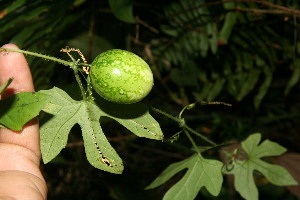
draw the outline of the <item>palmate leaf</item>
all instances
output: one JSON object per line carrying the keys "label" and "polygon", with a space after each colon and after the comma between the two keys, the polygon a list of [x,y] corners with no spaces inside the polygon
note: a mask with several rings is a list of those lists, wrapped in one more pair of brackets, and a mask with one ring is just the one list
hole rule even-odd
{"label": "palmate leaf", "polygon": [[[41,128],[41,148],[43,160],[46,163],[50,161],[58,155],[62,149],[66,146],[69,132],[75,124],[79,124],[82,130],[83,137],[86,155],[89,162],[95,167],[102,170],[118,174],[123,172],[123,165],[121,159],[106,138],[99,123],[100,117],[103,116],[110,117],[118,121],[136,134],[141,137],[147,137],[153,139],[162,139],[163,135],[157,122],[152,118],[148,112],[139,113],[131,106],[131,113],[126,114],[126,109],[121,110],[122,105],[114,104],[115,108],[111,103],[104,101],[100,101],[100,106],[103,110],[98,107],[94,102],[84,101],[75,101],[65,92],[57,87],[50,90],[40,91],[53,97],[50,102],[43,110],[46,112],[53,115],[51,119],[46,122]],[[118,108],[120,109],[117,113]]]}
{"label": "palmate leaf", "polygon": [[223,178],[221,171],[222,163],[216,160],[207,159],[203,158],[200,154],[195,154],[190,157],[182,161],[172,164],[165,169],[146,189],[152,189],[157,187],[161,185],[167,181],[176,174],[182,170],[187,168],[187,171],[180,181],[172,187],[167,192],[164,196],[163,200],[193,200],[197,195],[199,191],[204,186],[212,195],[217,196],[221,189]]}
{"label": "palmate leaf", "polygon": [[247,158],[244,160],[237,160],[232,171],[227,172],[228,174],[232,174],[235,176],[234,181],[234,185],[236,189],[241,195],[244,198],[248,200],[254,200],[258,199],[258,191],[254,181],[253,172],[256,170],[262,174],[268,179],[270,183],[281,186],[292,185],[298,184],[294,179],[289,173],[286,169],[278,165],[268,163],[260,159],[263,157],[270,156],[276,156],[280,155],[286,151],[286,149],[278,144],[277,143],[266,140],[259,145],[261,138],[261,134],[252,134],[241,144],[243,149],[247,154]]}
{"label": "palmate leaf", "polygon": [[121,173],[123,169],[123,165],[121,159],[107,140],[99,124],[99,119],[102,113],[97,106],[90,102],[86,102],[76,101],[72,99],[63,91],[57,88],[43,92],[52,96],[50,103],[42,110],[48,113],[55,115],[41,127],[41,150],[44,163],[47,163],[57,156],[67,143],[68,135],[72,127],[77,123],[81,125],[87,159],[94,167],[114,173]]}

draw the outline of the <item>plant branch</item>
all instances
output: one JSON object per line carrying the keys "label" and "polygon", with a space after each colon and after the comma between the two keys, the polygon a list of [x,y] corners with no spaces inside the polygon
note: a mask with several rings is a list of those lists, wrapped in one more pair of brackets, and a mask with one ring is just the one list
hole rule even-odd
{"label": "plant branch", "polygon": [[[214,6],[226,3],[255,3],[278,9],[279,10],[271,11],[272,12],[268,11],[267,13],[274,14],[280,14],[278,13],[284,14],[295,15],[300,16],[300,11],[296,9],[284,7],[284,6],[277,5],[267,1],[259,0],[223,0],[221,1],[216,1],[205,3],[197,6],[191,7],[193,8],[188,8],[179,12],[174,13],[173,15],[176,16],[194,10],[205,7]],[[242,11],[239,7],[237,7],[237,11],[241,10]],[[258,12],[260,12],[259,10]]]}
{"label": "plant branch", "polygon": [[23,50],[17,49],[4,48],[0,48],[0,51],[5,51],[16,52],[25,54],[34,56],[42,58],[56,62],[60,63],[64,65],[72,67],[73,66],[73,62],[70,62],[60,59],[50,56],[45,55],[38,53],[31,52]]}
{"label": "plant branch", "polygon": [[218,145],[203,135],[199,133],[191,128],[189,126],[185,125],[185,128],[190,132],[196,135],[205,141],[213,145],[213,146],[217,146]]}
{"label": "plant branch", "polygon": [[[189,109],[195,106],[195,103],[184,107],[180,113],[179,116],[179,118],[173,116],[159,109],[152,107],[150,108],[154,111],[163,115],[168,118],[173,120],[179,124],[179,126],[183,128],[184,132],[188,131],[199,137],[210,144],[214,146],[216,146],[218,145],[203,135],[194,130],[188,126],[185,122],[184,118],[181,117],[183,113],[184,110]],[[190,137],[189,139],[191,140]]]}
{"label": "plant branch", "polygon": [[181,120],[180,119],[169,114],[159,109],[155,108],[151,106],[151,109],[156,112],[163,115],[168,118],[174,120],[176,122],[181,123]]}
{"label": "plant branch", "polygon": [[274,10],[258,9],[252,9],[246,8],[236,7],[235,11],[248,12],[254,13],[257,14],[272,14],[277,15],[290,14],[292,13],[289,13],[283,10]]}
{"label": "plant branch", "polygon": [[77,66],[73,68],[75,77],[78,84],[80,88],[83,99],[83,100],[87,100],[86,93],[86,91],[84,90],[82,82],[79,76],[78,70]]}
{"label": "plant branch", "polygon": [[289,8],[282,6],[274,4],[268,1],[258,0],[224,0],[222,1],[217,1],[211,2],[201,5],[201,7],[217,5],[227,3],[233,2],[234,3],[256,3],[264,5],[269,7],[278,9],[284,11],[286,11],[282,14],[299,15],[300,17],[300,11],[295,9]]}
{"label": "plant branch", "polygon": [[73,69],[77,83],[78,83],[82,94],[83,100],[86,100],[86,93],[83,87],[83,85],[79,76],[78,69],[79,71],[78,65],[79,67],[80,63],[77,63],[69,53],[67,52],[70,57],[71,57],[72,61],[72,62],[67,61],[50,56],[45,55],[38,53],[28,51],[17,49],[4,48],[0,48],[0,51],[6,51],[22,53],[28,55],[30,55],[42,58],[56,62],[60,63],[64,65],[69,66]]}
{"label": "plant branch", "polygon": [[200,154],[200,152],[195,142],[189,133],[190,132],[185,129],[184,132],[190,141],[192,143],[193,147],[198,154]]}

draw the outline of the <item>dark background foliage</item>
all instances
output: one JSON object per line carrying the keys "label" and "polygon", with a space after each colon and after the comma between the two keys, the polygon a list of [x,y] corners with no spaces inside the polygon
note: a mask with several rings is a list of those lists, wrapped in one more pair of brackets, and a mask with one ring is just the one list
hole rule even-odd
{"label": "dark background foliage", "polygon": [[[226,142],[232,139],[241,140],[255,132],[261,132],[263,136],[279,143],[293,152],[299,153],[300,131],[299,121],[300,117],[300,89],[299,85],[300,67],[300,42],[298,34],[299,24],[299,2],[295,0],[280,0],[260,1],[256,0],[230,1],[184,0],[164,1],[152,0],[136,1],[56,0],[22,0],[8,1],[0,0],[0,45],[13,42],[23,49],[68,59],[66,55],[58,51],[66,46],[80,49],[90,63],[100,53],[108,49],[117,48],[130,50],[144,58],[152,68],[155,78],[155,86],[144,102],[175,115],[185,106],[198,100],[231,102],[232,107],[218,105],[200,106],[186,113],[184,117],[189,125],[218,143]],[[165,167],[190,155],[190,143],[183,137],[174,143],[154,141],[136,137],[116,122],[102,118],[107,137],[124,161],[125,170],[122,175],[109,174],[91,167],[86,159],[79,127],[72,128],[67,148],[51,163],[42,166],[49,188],[49,199],[153,199],[160,199],[167,190],[180,176],[176,177],[160,189],[145,191],[144,189]],[[74,93],[74,77],[71,70],[61,65],[37,58],[27,57],[33,74],[36,90],[47,89],[56,86]],[[258,182],[262,199],[295,199],[285,188],[274,187],[262,180]],[[154,117],[159,121],[167,140],[180,130],[177,124],[153,112]],[[225,183],[219,199],[231,199],[235,198]],[[201,190],[198,199],[213,199],[205,190]],[[200,144],[206,145],[200,140],[196,140]]]}

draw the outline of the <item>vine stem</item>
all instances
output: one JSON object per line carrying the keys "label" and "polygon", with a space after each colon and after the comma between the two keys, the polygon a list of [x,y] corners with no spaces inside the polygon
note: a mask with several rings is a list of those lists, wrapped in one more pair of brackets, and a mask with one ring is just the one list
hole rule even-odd
{"label": "vine stem", "polygon": [[78,70],[78,66],[81,65],[81,64],[76,61],[72,56],[68,54],[71,57],[72,61],[72,62],[67,61],[57,58],[50,56],[45,55],[38,53],[28,51],[24,50],[16,49],[4,48],[0,48],[0,51],[6,51],[22,53],[28,55],[30,55],[42,58],[56,62],[57,62],[64,65],[69,66],[73,69],[75,77],[76,80],[80,88],[83,99],[83,100],[87,100],[86,93],[81,80],[79,76]]}
{"label": "vine stem", "polygon": [[190,132],[185,129],[184,132],[190,141],[195,150],[198,154],[201,154],[195,142],[189,133]]}
{"label": "vine stem", "polygon": [[82,82],[79,76],[78,69],[78,65],[79,65],[78,61],[75,60],[69,52],[70,51],[66,51],[64,52],[68,54],[67,55],[71,58],[72,62],[71,67],[72,68],[74,72],[75,78],[80,88],[81,93],[84,101],[87,99],[86,95],[86,91],[84,90]]}
{"label": "vine stem", "polygon": [[217,144],[212,141],[203,135],[202,135],[188,126],[186,125],[185,124],[185,128],[192,133],[196,135],[207,142],[214,146],[217,146]]}
{"label": "vine stem", "polygon": [[[194,108],[196,106],[197,102],[194,103],[190,104],[184,107],[181,111],[178,117],[181,122],[182,122],[182,126],[185,130],[185,132],[189,132],[188,131],[199,137],[210,144],[212,144],[214,146],[218,145],[203,135],[194,130],[187,125],[182,117],[184,111],[187,110]],[[202,105],[213,104],[217,103],[219,104],[223,102],[207,102],[201,101],[200,104]],[[190,141],[192,139],[191,137]]]}
{"label": "vine stem", "polygon": [[75,78],[80,88],[81,93],[84,101],[87,100],[86,93],[83,87],[82,81],[81,80],[79,76],[78,69],[76,66],[74,69],[73,67]]}
{"label": "vine stem", "polygon": [[41,54],[33,52],[17,49],[4,48],[0,48],[0,51],[8,51],[22,53],[29,55],[30,55],[42,58],[49,60],[51,60],[62,64],[65,65],[69,66],[73,68],[74,66],[73,62],[71,62],[60,59],[54,57]]}
{"label": "vine stem", "polygon": [[161,114],[170,119],[178,123],[180,127],[182,127],[185,133],[189,139],[191,141],[192,145],[197,147],[193,139],[188,132],[190,132],[199,137],[210,144],[214,146],[216,146],[218,145],[203,135],[194,130],[188,126],[185,122],[184,118],[182,118],[183,111],[190,108],[194,107],[195,104],[191,104],[183,108],[179,115],[179,117],[175,117],[159,109],[152,107],[150,108],[154,111]]}
{"label": "vine stem", "polygon": [[181,120],[180,119],[169,114],[159,109],[155,108],[151,106],[151,109],[156,112],[161,114],[168,118],[173,120],[174,121],[179,122],[177,123],[181,123]]}

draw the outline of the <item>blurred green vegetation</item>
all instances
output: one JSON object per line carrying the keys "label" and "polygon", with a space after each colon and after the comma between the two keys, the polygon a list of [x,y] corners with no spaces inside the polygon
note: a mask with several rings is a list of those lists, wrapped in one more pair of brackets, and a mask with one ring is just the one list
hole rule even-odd
{"label": "blurred green vegetation", "polygon": [[[144,58],[152,68],[155,78],[155,86],[144,102],[177,116],[185,105],[201,100],[214,101],[221,101],[233,104],[232,108],[219,105],[199,106],[185,113],[186,122],[196,130],[204,134],[214,141],[220,143],[235,139],[240,140],[255,132],[261,132],[263,136],[279,143],[293,152],[299,152],[300,132],[300,92],[299,81],[300,71],[299,0],[241,1],[171,0],[160,1],[156,0],[111,0],[107,1],[85,0],[22,0],[8,1],[0,0],[0,44],[13,43],[23,49],[68,59],[66,55],[58,51],[66,46],[80,49],[90,63],[100,53],[108,49],[117,48],[130,50]],[[87,163],[79,128],[74,126],[69,137],[69,145],[52,163],[42,166],[49,188],[49,199],[119,199],[124,200],[144,199],[160,199],[173,182],[160,189],[145,191],[144,188],[170,163],[181,160],[190,154],[190,144],[184,136],[174,143],[152,141],[136,137],[117,123],[104,118],[104,130],[109,140],[124,161],[125,170],[123,175],[114,175],[95,169]],[[49,89],[54,85],[73,93],[75,82],[72,71],[64,66],[37,58],[27,57],[34,79],[36,90]],[[264,199],[295,199],[286,189],[273,186],[266,183],[260,187]],[[154,117],[159,121],[167,139],[180,130],[177,124],[153,112]],[[237,199],[225,184],[218,199]],[[202,190],[196,199],[215,199]],[[276,197],[272,195],[276,188]],[[197,144],[204,144],[200,139]]]}

